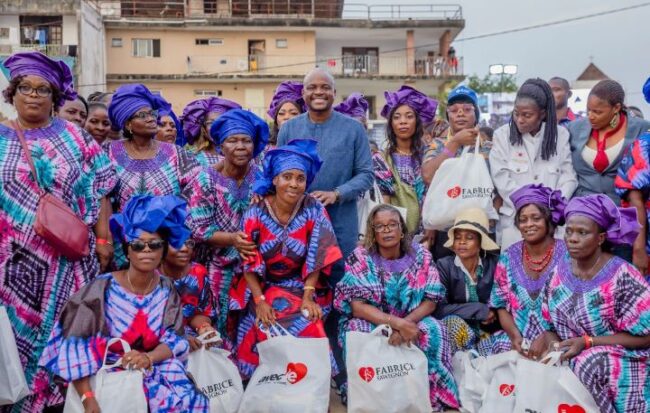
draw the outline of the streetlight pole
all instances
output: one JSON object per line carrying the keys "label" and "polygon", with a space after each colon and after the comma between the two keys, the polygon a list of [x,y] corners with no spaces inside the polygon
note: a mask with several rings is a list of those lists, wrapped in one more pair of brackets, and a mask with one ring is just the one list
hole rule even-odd
{"label": "streetlight pole", "polygon": [[518,66],[514,64],[494,64],[489,66],[489,73],[492,75],[500,75],[500,91],[503,95],[505,86],[504,79],[506,74],[511,75],[515,75],[518,71]]}

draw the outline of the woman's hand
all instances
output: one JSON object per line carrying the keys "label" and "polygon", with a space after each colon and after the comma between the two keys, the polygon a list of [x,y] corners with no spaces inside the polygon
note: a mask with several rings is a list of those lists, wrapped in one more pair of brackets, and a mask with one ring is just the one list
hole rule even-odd
{"label": "woman's hand", "polygon": [[457,133],[452,137],[452,141],[460,146],[468,146],[472,145],[472,146],[476,144],[476,140],[479,135],[478,127],[474,128],[464,129]]}
{"label": "woman's hand", "polygon": [[[84,413],[99,413],[102,411],[101,410],[97,401],[95,397],[89,397],[84,400],[83,405],[84,409]],[[69,388],[68,391],[73,391],[73,389]]]}
{"label": "woman's hand", "polygon": [[144,353],[143,353],[136,350],[132,350],[124,355],[122,359],[122,366],[127,369],[140,369],[144,370],[149,369],[153,367],[151,358]]}
{"label": "woman's hand", "polygon": [[497,316],[495,311],[491,309],[488,312],[488,314],[485,320],[480,323],[483,325],[489,325],[493,323],[497,320]]}
{"label": "woman's hand", "polygon": [[535,360],[539,360],[548,352],[551,347],[551,343],[555,340],[555,336],[548,332],[544,332],[537,337],[532,343],[529,350],[527,355],[529,359]]}
{"label": "woman's hand", "polygon": [[232,246],[236,248],[243,260],[245,260],[250,257],[255,256],[256,244],[248,240],[248,235],[244,232],[240,231],[231,234],[231,242]]}
{"label": "woman's hand", "polygon": [[[303,312],[303,316],[313,322],[321,319],[323,315],[321,307],[316,303],[310,295],[303,296],[301,307],[301,312]],[[307,315],[305,317],[305,310]]]}
{"label": "woman's hand", "polygon": [[275,324],[276,320],[275,311],[265,300],[261,300],[256,306],[256,325],[260,323],[260,322],[267,328]]}
{"label": "woman's hand", "polygon": [[389,344],[395,346],[399,346],[404,343],[404,340],[401,335],[397,330],[393,330],[390,337],[389,338]]}
{"label": "woman's hand", "polygon": [[186,336],[188,343],[189,341],[190,348],[190,352],[193,352],[198,350],[202,347],[202,343],[195,337],[191,336]]}
{"label": "woman's hand", "polygon": [[102,272],[107,270],[108,267],[112,261],[114,254],[114,249],[112,245],[108,244],[96,244],[96,254],[100,265],[100,269]]}
{"label": "woman's hand", "polygon": [[526,357],[527,353],[523,351],[523,337],[519,333],[514,337],[510,337],[511,342],[512,346],[512,349],[516,351],[522,355]]}
{"label": "woman's hand", "polygon": [[418,340],[421,333],[416,323],[408,320],[402,319],[398,319],[394,324],[399,333],[402,337],[404,342],[410,347],[411,343],[416,344]]}
{"label": "woman's hand", "polygon": [[573,338],[560,342],[559,347],[562,348],[569,348],[561,357],[561,361],[569,360],[574,357],[580,354],[585,348],[586,344],[583,337],[576,337],[578,338]]}

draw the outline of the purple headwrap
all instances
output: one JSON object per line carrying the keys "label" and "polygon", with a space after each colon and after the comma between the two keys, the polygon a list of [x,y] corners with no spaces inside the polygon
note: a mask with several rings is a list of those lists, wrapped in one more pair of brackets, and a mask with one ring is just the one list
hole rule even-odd
{"label": "purple headwrap", "polygon": [[606,237],[611,243],[619,245],[632,244],[636,239],[640,231],[641,227],[638,221],[636,208],[619,208],[615,204],[609,197],[603,194],[596,194],[583,197],[577,197],[572,199],[568,204],[565,210],[565,216],[567,220],[574,215],[580,215],[588,218],[597,223],[606,233]]}
{"label": "purple headwrap", "polygon": [[200,136],[202,126],[206,118],[209,113],[217,113],[222,114],[233,109],[243,109],[240,105],[235,102],[217,97],[209,97],[211,98],[200,99],[192,101],[185,107],[181,116],[181,120],[185,137],[189,144],[193,144],[196,139]]}
{"label": "purple headwrap", "polygon": [[221,145],[228,137],[238,134],[243,134],[248,136],[253,140],[254,146],[253,157],[257,157],[267,145],[270,133],[268,125],[264,120],[253,113],[242,109],[235,109],[227,112],[218,118],[213,122],[209,132],[210,139],[213,143]]}
{"label": "purple headwrap", "polygon": [[336,111],[356,119],[364,119],[367,117],[367,113],[369,105],[363,94],[355,92],[351,94],[343,101],[332,109]]}
{"label": "purple headwrap", "polygon": [[74,89],[73,80],[73,76],[69,67],[62,61],[57,61],[50,58],[39,52],[32,51],[13,54],[4,61],[4,66],[9,70],[11,79],[21,76],[33,75],[41,77],[46,80],[54,87],[61,91],[61,99],[57,102],[53,102],[57,105],[61,105],[67,100],[73,100],[77,98],[77,93]]}
{"label": "purple headwrap", "polygon": [[310,139],[296,139],[289,142],[287,145],[273,149],[267,152],[264,158],[263,164],[263,168],[257,173],[255,182],[253,186],[253,192],[260,195],[264,195],[268,193],[273,186],[273,179],[278,175],[284,171],[292,169],[302,170],[305,173],[307,182],[307,189],[314,179],[322,164],[322,162],[317,152],[317,141]]}
{"label": "purple headwrap", "polygon": [[121,213],[113,214],[109,221],[109,226],[114,237],[122,242],[126,243],[138,238],[142,231],[153,233],[164,229],[169,234],[168,243],[176,249],[180,249],[192,233],[185,225],[187,214],[186,208],[187,204],[183,199],[172,195],[161,196],[138,195],[131,198],[126,204]]}
{"label": "purple headwrap", "polygon": [[277,112],[284,103],[289,102],[296,103],[300,110],[303,114],[306,110],[304,99],[302,98],[303,82],[285,81],[278,85],[272,98],[267,114],[271,119],[275,119]]}
{"label": "purple headwrap", "polygon": [[388,91],[384,92],[386,103],[381,112],[381,116],[387,119],[392,109],[402,105],[406,105],[413,109],[420,117],[423,123],[426,124],[430,123],[434,118],[436,113],[438,102],[434,99],[428,97],[410,86],[402,85],[398,91],[394,92]]}
{"label": "purple headwrap", "polygon": [[153,110],[159,111],[162,110],[171,110],[171,105],[166,101],[160,97],[153,94],[147,87],[142,84],[128,84],[120,86],[115,92],[108,109],[109,118],[111,122],[118,130],[122,130],[129,119],[140,109],[144,107],[149,107]]}
{"label": "purple headwrap", "polygon": [[549,209],[551,213],[551,221],[556,225],[564,225],[564,213],[567,202],[559,190],[554,190],[541,184],[529,184],[523,186],[511,194],[510,198],[514,205],[516,212],[525,206],[531,204],[540,205]]}

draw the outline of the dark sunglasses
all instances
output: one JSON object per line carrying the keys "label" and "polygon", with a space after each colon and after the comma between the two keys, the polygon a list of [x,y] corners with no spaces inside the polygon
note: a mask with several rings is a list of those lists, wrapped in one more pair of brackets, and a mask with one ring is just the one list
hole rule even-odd
{"label": "dark sunglasses", "polygon": [[155,239],[150,241],[134,240],[129,243],[130,248],[135,252],[142,252],[148,247],[151,251],[155,251],[160,249],[164,247],[166,243],[163,239]]}

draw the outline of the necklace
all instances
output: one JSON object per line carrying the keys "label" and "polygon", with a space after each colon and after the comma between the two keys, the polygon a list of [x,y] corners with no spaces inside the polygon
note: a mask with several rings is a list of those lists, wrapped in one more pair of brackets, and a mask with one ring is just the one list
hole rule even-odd
{"label": "necklace", "polygon": [[398,154],[406,156],[412,156],[412,152],[410,151],[402,151],[401,149],[397,148],[395,149]]}
{"label": "necklace", "polygon": [[155,151],[156,143],[155,145],[154,139],[152,139],[149,144],[146,150],[144,151],[140,151],[136,146],[134,142],[130,140],[128,141],[130,145],[132,153],[134,158],[138,157],[142,157],[139,159],[148,159]]}
{"label": "necklace", "polygon": [[44,125],[36,127],[31,128],[27,128],[20,120],[17,116],[16,120],[20,127],[24,130],[30,130],[43,128],[48,127],[52,120],[51,116],[49,119],[48,117],[48,120]]}
{"label": "necklace", "polygon": [[152,284],[155,277],[155,273],[154,275],[151,279],[144,292],[145,293],[138,293],[134,287],[130,279],[130,274],[128,270],[127,272],[127,281],[132,292],[137,295],[142,296],[146,295],[146,294],[149,290]]}
{"label": "necklace", "polygon": [[531,257],[525,244],[523,250],[524,262],[526,266],[529,270],[533,272],[540,273],[547,267],[551,260],[554,251],[555,243],[553,242],[544,255],[541,260],[535,260]]}
{"label": "necklace", "polygon": [[580,274],[578,274],[577,268],[576,264],[577,264],[575,259],[571,259],[572,265],[572,270],[575,275],[579,278],[583,280],[589,280],[588,275],[593,273],[593,271],[599,263],[602,257],[602,253],[601,253],[598,258],[589,270]]}

